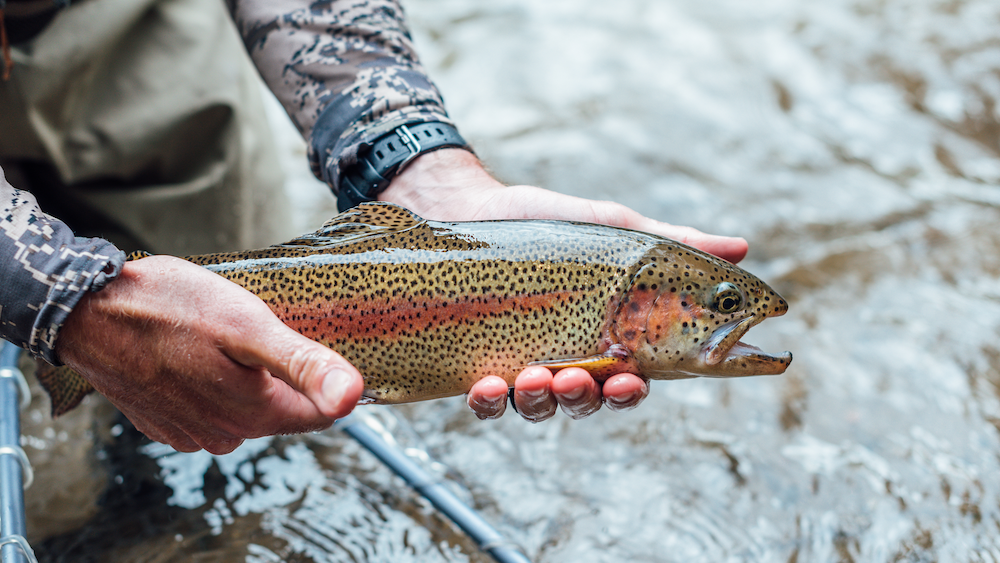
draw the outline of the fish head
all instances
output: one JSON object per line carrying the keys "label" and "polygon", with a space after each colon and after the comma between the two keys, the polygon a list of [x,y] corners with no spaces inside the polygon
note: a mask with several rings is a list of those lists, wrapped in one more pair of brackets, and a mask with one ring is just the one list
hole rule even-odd
{"label": "fish head", "polygon": [[676,379],[692,377],[725,377],[755,375],[782,374],[791,362],[791,353],[770,354],[740,341],[749,329],[766,319],[783,315],[788,311],[788,303],[759,278],[726,261],[670,240],[659,245],[645,256],[618,303],[609,325],[609,340],[627,350],[643,375],[652,379]]}

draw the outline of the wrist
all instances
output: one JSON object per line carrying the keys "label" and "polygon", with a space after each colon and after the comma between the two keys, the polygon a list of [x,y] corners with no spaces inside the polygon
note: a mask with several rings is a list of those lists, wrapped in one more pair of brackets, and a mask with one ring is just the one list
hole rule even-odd
{"label": "wrist", "polygon": [[493,178],[474,154],[463,149],[450,148],[420,155],[405,169],[392,180],[389,185],[379,196],[379,200],[395,203],[411,210],[425,218],[443,220],[472,219],[476,213],[472,207],[485,203],[481,197],[484,190],[505,186]]}
{"label": "wrist", "polygon": [[376,200],[395,177],[401,173],[419,156],[448,148],[460,148],[471,152],[470,147],[451,124],[433,121],[408,125],[401,125],[367,143],[362,144],[358,149],[357,161],[347,166],[341,173],[338,188],[338,208],[342,212],[361,203]]}
{"label": "wrist", "polygon": [[[125,262],[116,276],[106,282],[100,290],[86,292],[72,309],[59,330],[55,343],[55,353],[61,363],[76,365],[79,360],[78,355],[86,345],[98,335],[97,339],[105,339],[109,337],[106,324],[109,318],[119,317],[118,309],[125,300],[125,295],[136,285],[138,275],[134,262]],[[120,316],[127,316],[126,312]]]}

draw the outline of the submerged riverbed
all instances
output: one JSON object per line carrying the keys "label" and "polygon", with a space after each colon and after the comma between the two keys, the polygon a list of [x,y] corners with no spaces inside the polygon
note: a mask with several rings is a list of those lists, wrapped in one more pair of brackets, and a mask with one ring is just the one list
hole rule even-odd
{"label": "submerged riverbed", "polygon": [[[616,3],[420,0],[407,3],[415,38],[461,129],[499,178],[592,198],[616,200],[661,220],[748,239],[752,249],[743,266],[768,282],[791,303],[790,314],[753,328],[745,340],[768,350],[792,350],[796,359],[783,377],[654,382],[649,399],[636,411],[571,421],[563,415],[534,426],[511,414],[496,422],[478,422],[459,397],[398,408],[366,407],[409,449],[428,452],[460,493],[537,562],[668,561],[994,561],[1000,559],[1000,37],[1000,4],[985,0],[687,2],[626,0]],[[25,416],[26,448],[40,476],[28,495],[30,537],[41,561],[183,561],[312,562],[489,561],[468,540],[358,446],[337,432],[250,441],[231,455],[183,454],[141,441],[98,400],[54,426],[47,421],[46,403],[38,396]],[[334,213],[334,201],[299,168],[290,173],[305,231]]]}

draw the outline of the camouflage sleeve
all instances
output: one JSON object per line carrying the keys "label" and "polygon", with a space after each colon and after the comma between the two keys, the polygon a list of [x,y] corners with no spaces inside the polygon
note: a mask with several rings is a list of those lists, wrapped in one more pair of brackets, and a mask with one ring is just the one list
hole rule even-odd
{"label": "camouflage sleeve", "polygon": [[400,125],[436,121],[449,122],[440,94],[417,59],[401,7],[396,0],[230,0],[230,6],[249,53],[263,76],[309,144],[313,172],[336,190],[341,169],[356,162],[359,146]]}
{"label": "camouflage sleeve", "polygon": [[55,365],[59,365],[54,348],[59,329],[85,292],[98,290],[119,274],[125,259],[125,254],[105,240],[77,238],[65,224],[46,215],[39,209],[33,195],[10,186],[0,168],[0,262],[2,270],[0,288],[0,336],[26,349],[33,355]]}

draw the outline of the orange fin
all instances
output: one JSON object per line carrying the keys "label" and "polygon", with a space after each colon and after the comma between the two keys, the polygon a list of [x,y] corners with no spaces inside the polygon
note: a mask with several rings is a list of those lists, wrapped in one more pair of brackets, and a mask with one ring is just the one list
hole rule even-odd
{"label": "orange fin", "polygon": [[78,405],[86,395],[95,389],[75,371],[67,366],[56,367],[40,361],[36,370],[36,377],[47,392],[50,398],[53,418],[60,416]]}
{"label": "orange fin", "polygon": [[610,376],[625,372],[638,373],[637,366],[628,352],[622,345],[613,345],[609,350],[603,353],[585,357],[535,361],[527,365],[532,366],[542,366],[554,371],[574,367],[582,368],[588,372],[597,379],[602,381]]}

